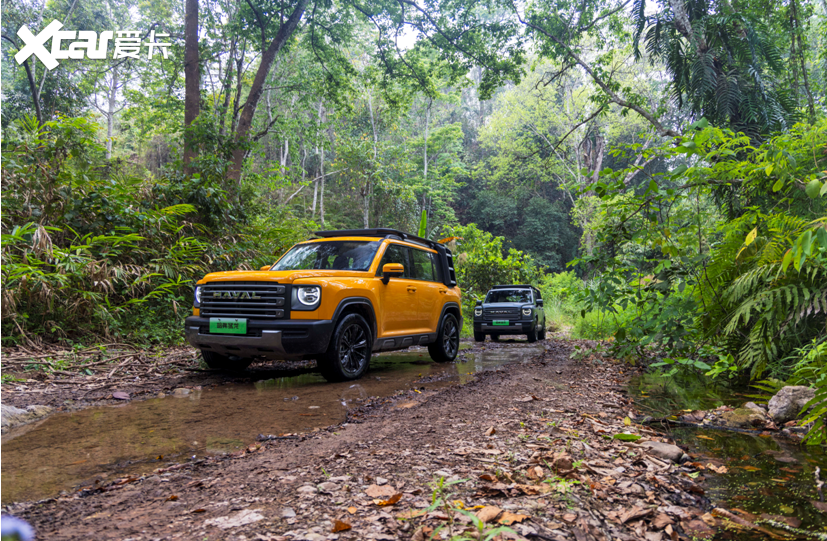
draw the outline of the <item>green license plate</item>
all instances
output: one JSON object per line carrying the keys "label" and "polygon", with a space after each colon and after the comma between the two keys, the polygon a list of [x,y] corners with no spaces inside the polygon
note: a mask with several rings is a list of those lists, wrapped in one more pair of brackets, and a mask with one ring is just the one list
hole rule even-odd
{"label": "green license plate", "polygon": [[493,320],[492,323],[493,325],[498,326],[507,326],[510,324],[509,320]]}
{"label": "green license plate", "polygon": [[247,334],[247,320],[238,318],[210,318],[209,328],[210,333],[233,334]]}

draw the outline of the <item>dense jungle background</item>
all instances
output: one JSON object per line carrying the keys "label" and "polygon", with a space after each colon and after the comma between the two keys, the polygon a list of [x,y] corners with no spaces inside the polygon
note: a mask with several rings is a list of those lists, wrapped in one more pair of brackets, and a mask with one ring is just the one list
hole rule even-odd
{"label": "dense jungle background", "polygon": [[[454,236],[466,311],[496,282],[531,282],[544,290],[549,321],[572,337],[607,338],[616,355],[730,379],[822,383],[827,377],[827,8],[825,0],[592,0],[486,1],[428,0],[199,0],[142,2],[131,0],[5,0],[2,11],[2,344],[29,347],[56,341],[81,347],[103,341],[179,343],[195,280],[209,271],[260,267],[318,229],[393,227],[437,239]],[[19,64],[21,26],[37,33],[55,19],[67,30],[136,31],[141,40],[170,43],[150,58],[145,44],[135,56],[96,59],[64,59],[51,71],[32,55]]]}

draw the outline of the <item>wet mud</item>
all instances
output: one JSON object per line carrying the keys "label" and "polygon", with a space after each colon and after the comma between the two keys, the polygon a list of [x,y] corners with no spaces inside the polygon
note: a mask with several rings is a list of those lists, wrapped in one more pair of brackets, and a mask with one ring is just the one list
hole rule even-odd
{"label": "wet mud", "polygon": [[[283,436],[346,423],[348,412],[372,399],[414,392],[421,393],[472,380],[474,374],[510,363],[525,362],[544,350],[541,345],[513,341],[470,349],[471,344],[464,344],[456,363],[438,364],[430,360],[426,348],[373,356],[369,373],[359,381],[328,384],[311,366],[292,368],[290,377],[271,365],[261,365],[248,373],[246,380],[217,384],[194,385],[151,399],[57,413],[41,422],[13,430],[2,437],[2,502],[37,500],[85,486],[97,486],[119,476],[143,474],[170,463],[235,452],[255,443],[259,435]],[[205,383],[212,376],[205,373]],[[190,384],[199,382],[190,378]]]}

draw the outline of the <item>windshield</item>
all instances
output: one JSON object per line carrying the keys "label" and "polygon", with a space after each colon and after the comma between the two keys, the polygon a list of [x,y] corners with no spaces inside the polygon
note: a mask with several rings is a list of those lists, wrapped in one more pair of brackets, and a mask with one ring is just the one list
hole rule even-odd
{"label": "windshield", "polygon": [[382,241],[328,241],[302,244],[294,246],[270,269],[275,271],[284,270],[304,270],[319,269],[364,271],[368,270]]}
{"label": "windshield", "polygon": [[530,290],[490,290],[485,301],[487,303],[530,303],[531,301]]}

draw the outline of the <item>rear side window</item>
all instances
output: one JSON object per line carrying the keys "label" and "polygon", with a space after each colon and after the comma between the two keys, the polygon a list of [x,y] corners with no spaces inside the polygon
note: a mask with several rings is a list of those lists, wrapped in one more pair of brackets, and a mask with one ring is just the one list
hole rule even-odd
{"label": "rear side window", "polygon": [[411,278],[411,265],[409,259],[409,248],[393,244],[389,244],[382,258],[377,271],[377,276],[383,276],[382,268],[389,263],[398,263],[404,266],[403,278]]}
{"label": "rear side window", "polygon": [[413,278],[419,280],[436,281],[436,276],[434,260],[434,256],[435,254],[416,249],[411,250],[413,262]]}

